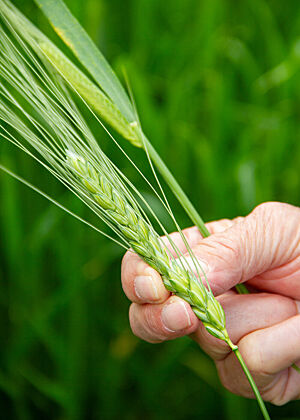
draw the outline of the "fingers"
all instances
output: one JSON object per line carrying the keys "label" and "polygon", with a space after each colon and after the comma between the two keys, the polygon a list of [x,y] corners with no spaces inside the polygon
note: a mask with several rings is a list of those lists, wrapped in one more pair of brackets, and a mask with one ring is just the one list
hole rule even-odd
{"label": "fingers", "polygon": [[[234,342],[238,342],[240,350],[260,389],[265,399],[277,404],[281,404],[291,399],[298,398],[300,394],[300,375],[295,373],[289,366],[300,359],[300,315],[298,315],[298,305],[291,299],[284,297],[270,294],[238,295],[230,292],[220,298],[226,314],[229,333]],[[222,382],[231,391],[245,396],[252,397],[252,392],[246,379],[234,354],[231,353],[226,344],[208,334],[193,313],[188,305],[178,297],[172,296],[164,304],[152,305],[148,304],[142,305],[132,304],[130,311],[130,321],[133,332],[139,337],[150,342],[156,342],[173,339],[180,336],[191,334],[210,355],[217,361],[217,365]]]}
{"label": "fingers", "polygon": [[222,232],[229,228],[238,220],[242,220],[243,218],[240,217],[232,220],[228,219],[222,219],[217,221],[213,221],[208,223],[206,223],[206,226],[210,233],[210,234],[214,234]]}
{"label": "fingers", "polygon": [[[226,343],[211,336],[205,329],[196,317],[188,304],[181,299],[175,296],[171,296],[164,304],[153,305],[149,304],[141,305],[137,304],[133,304],[130,309],[130,321],[133,332],[139,337],[150,342],[158,342],[190,334],[213,359],[218,361],[223,360],[231,352]],[[272,326],[297,314],[298,308],[292,299],[270,294],[237,295],[232,292],[230,292],[219,298],[224,309],[227,320],[227,326],[230,337],[236,343],[245,336],[254,331]]]}
{"label": "fingers", "polygon": [[[300,250],[300,209],[280,203],[266,203],[254,210],[249,216],[231,221],[212,222],[209,226],[214,235],[203,240],[195,227],[185,231],[185,235],[197,258],[201,261],[214,294],[223,295],[219,298],[227,316],[227,326],[231,339],[239,344],[241,351],[265,398],[278,404],[300,395],[300,381],[289,368],[292,363],[300,359],[300,318],[298,307],[292,299],[278,295],[258,294],[238,296],[231,292],[225,292],[240,282],[251,280],[259,288],[258,282],[271,280],[264,275],[269,272],[275,281],[278,276],[292,282],[297,280],[299,272],[295,267]],[[209,335],[196,317],[187,303],[167,292],[159,275],[136,255],[127,252],[122,263],[122,282],[125,293],[134,302],[130,309],[130,321],[133,332],[139,337],[149,342],[158,342],[189,334],[216,360],[220,375],[224,385],[234,392],[252,396],[248,383],[241,371],[236,359],[225,343]],[[181,253],[186,251],[185,243],[179,234],[172,234],[172,238]],[[298,390],[292,389],[291,382],[299,386]]]}
{"label": "fingers", "polygon": [[[171,255],[176,256],[181,253],[184,254],[187,252],[186,243],[179,232],[173,232],[168,236],[163,236],[162,239],[165,244],[170,251]],[[195,226],[182,230],[182,234],[183,234],[187,242],[191,248],[199,244],[199,243],[203,238],[197,227]],[[210,222],[205,225],[211,234],[222,232],[228,228],[233,225],[234,221],[227,219],[221,219],[221,220]],[[169,238],[171,239],[176,248],[175,250],[170,242]]]}
{"label": "fingers", "polygon": [[261,290],[269,291],[294,298],[300,300],[300,284],[299,280],[300,276],[300,254],[298,257],[292,260],[288,263],[274,269],[261,274],[262,275],[257,276],[250,281],[251,286],[254,286],[256,289]]}
{"label": "fingers", "polygon": [[[275,394],[274,396],[265,394],[267,398],[267,400],[272,402],[277,405],[282,405],[292,400],[300,400],[300,376],[299,372],[292,367],[290,367],[284,371],[280,374],[277,375],[278,379],[276,388],[276,394],[273,389],[271,394]],[[283,380],[279,379],[283,378]],[[299,362],[298,365],[299,368]]]}
{"label": "fingers", "polygon": [[[300,325],[299,302],[282,296],[271,294],[236,295],[232,293],[224,295],[219,298],[225,312],[228,332],[233,342],[238,344],[240,351],[262,394],[263,398],[276,404],[282,404],[292,399],[299,398],[300,394],[300,375],[295,373],[289,366],[300,360]],[[249,384],[235,356],[225,343],[210,336],[201,323],[198,329],[191,335],[200,345],[216,362],[221,380],[225,387],[234,393],[248,397],[254,397]]]}
{"label": "fingers", "polygon": [[189,228],[182,230],[182,233],[186,239],[184,240],[179,232],[174,232],[167,236],[162,236],[162,240],[170,252],[170,254],[176,257],[179,254],[183,254],[187,252],[186,244],[185,240],[187,241],[190,247],[192,247],[199,243],[202,239],[202,236],[197,227],[194,226]]}
{"label": "fingers", "polygon": [[263,373],[270,375],[277,373],[284,369],[289,367],[298,360],[300,359],[300,315],[298,314],[280,323],[262,330],[256,331],[248,335],[241,340],[239,344],[240,350],[248,362],[251,370],[254,372]]}
{"label": "fingers", "polygon": [[[238,343],[242,338],[255,331],[264,329],[277,324],[294,316],[298,313],[298,307],[294,300],[279,295],[263,293],[259,294],[238,295],[232,292],[221,296],[218,298],[224,310],[226,318],[226,324],[229,335],[231,339],[234,343]],[[218,361],[222,360],[231,352],[228,346],[224,342],[213,337],[206,331],[201,323],[199,327],[192,336],[200,345],[214,360]]]}
{"label": "fingers", "polygon": [[[184,233],[194,253],[202,265],[214,294],[219,295],[230,289],[237,284],[254,278],[258,279],[261,274],[292,262],[300,251],[300,209],[286,204],[278,203],[266,203],[259,206],[247,217],[237,219],[233,222],[225,220],[208,224],[212,232],[218,232],[202,240],[200,234],[196,228],[186,229]],[[127,253],[122,264],[122,282],[125,293],[132,301],[140,303],[150,302],[155,303],[163,302],[169,295],[164,289],[162,284],[154,271],[149,269],[147,274],[143,274],[146,269],[147,265],[141,262],[137,257]],[[186,251],[184,242],[178,233],[170,235],[176,246],[182,252]]]}
{"label": "fingers", "polygon": [[138,255],[130,251],[128,251],[123,258],[121,270],[121,277],[123,290],[127,296],[132,302],[141,303],[153,303],[157,304],[165,301],[170,295],[170,294],[165,288],[159,274],[142,260]]}
{"label": "fingers", "polygon": [[[300,360],[300,315],[296,315],[278,324],[252,333],[244,337],[239,343],[239,349],[261,392],[264,399],[278,405],[284,404],[292,399],[299,398],[300,394],[300,375],[291,368],[292,364]],[[242,373],[234,354],[230,354],[224,361],[218,363],[218,368],[220,377],[224,385],[233,392],[246,396],[253,396],[246,379]],[[239,380],[234,379],[234,376],[239,378]]]}
{"label": "fingers", "polygon": [[[150,267],[136,254],[130,251],[128,251],[125,255],[122,262],[121,274],[122,286],[125,293],[132,302],[139,303],[163,303],[171,294],[166,290],[158,273]],[[183,232],[191,247],[192,246],[200,241],[202,237],[199,231],[195,226],[184,230]],[[182,238],[178,232],[175,232],[169,235],[177,250],[182,253],[186,253],[186,246]],[[175,251],[172,247],[167,237],[163,237],[162,239],[170,251],[171,254],[176,255]]]}
{"label": "fingers", "polygon": [[199,244],[193,247],[193,252],[202,263],[208,280],[214,294],[219,295],[230,289],[237,284],[253,278],[267,271],[288,263],[295,259],[300,252],[300,208],[280,203],[264,203],[256,208],[249,216],[237,219],[235,223],[227,229],[202,240]]}
{"label": "fingers", "polygon": [[154,343],[172,339],[189,334],[195,331],[199,325],[199,321],[187,303],[181,299],[175,296],[171,296],[164,304],[159,304],[155,305],[147,304],[141,305],[134,303],[131,305],[129,315],[131,328],[134,334],[146,341]]}
{"label": "fingers", "polygon": [[[136,254],[130,251],[125,254],[122,263],[121,276],[123,289],[128,298],[133,302],[138,303],[162,303],[171,295],[164,287],[161,279],[157,272],[151,268]],[[202,239],[202,237],[199,231],[196,227],[192,227],[182,231],[190,247],[196,246]],[[222,231],[232,224],[231,220],[224,219],[217,222],[212,222],[207,225],[209,230],[213,233],[217,231]],[[177,249],[181,253],[186,253],[186,246],[182,238],[178,232],[176,232],[169,235]],[[162,238],[172,255],[176,255],[175,251],[172,247],[167,237]]]}

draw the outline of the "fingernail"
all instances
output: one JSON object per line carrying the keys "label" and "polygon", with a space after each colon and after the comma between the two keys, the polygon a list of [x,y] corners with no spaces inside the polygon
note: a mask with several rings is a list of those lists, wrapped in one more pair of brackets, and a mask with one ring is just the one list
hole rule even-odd
{"label": "fingernail", "polygon": [[193,258],[189,256],[185,256],[187,257],[182,257],[178,258],[180,264],[182,264],[185,269],[191,271],[196,274],[203,275],[203,271],[206,275],[208,273],[210,269],[208,264],[204,261],[197,258]]}
{"label": "fingernail", "polygon": [[137,276],[135,279],[134,284],[135,292],[137,296],[141,299],[145,301],[157,301],[159,298],[158,291],[154,281],[152,277],[150,276]]}
{"label": "fingernail", "polygon": [[188,328],[191,324],[191,320],[188,311],[184,302],[179,300],[168,304],[163,308],[161,318],[162,316],[162,321],[166,329],[173,332],[179,331]]}

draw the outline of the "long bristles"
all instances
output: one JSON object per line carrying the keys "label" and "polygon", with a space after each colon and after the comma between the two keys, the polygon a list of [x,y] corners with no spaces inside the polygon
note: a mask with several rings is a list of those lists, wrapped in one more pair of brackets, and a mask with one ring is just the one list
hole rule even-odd
{"label": "long bristles", "polygon": [[[22,37],[11,28],[11,24],[7,21],[6,30],[0,26],[0,77],[0,118],[6,125],[0,124],[2,136],[33,157],[47,169],[61,182],[71,190],[95,213],[108,225],[127,247],[131,248],[162,274],[165,284],[168,289],[189,301],[210,332],[226,340],[225,318],[221,308],[211,293],[191,272],[186,270],[182,259],[176,261],[168,252],[134,196],[137,190],[129,191],[130,182],[120,173],[103,152],[96,141],[71,98],[61,76],[50,70],[48,66],[34,50],[35,40],[29,46],[30,35]],[[178,257],[183,255],[168,236],[171,246]],[[169,214],[173,215],[159,183]],[[16,41],[12,42],[8,34],[10,29]],[[80,95],[82,86],[77,86]]]}

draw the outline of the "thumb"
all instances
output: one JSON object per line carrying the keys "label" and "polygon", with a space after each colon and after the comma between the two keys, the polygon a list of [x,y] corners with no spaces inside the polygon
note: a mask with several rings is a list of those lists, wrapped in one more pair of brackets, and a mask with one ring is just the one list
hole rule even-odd
{"label": "thumb", "polygon": [[223,293],[238,284],[249,280],[262,273],[292,261],[300,252],[300,209],[296,207],[282,203],[270,202],[259,205],[246,218],[238,218],[234,224],[223,232],[214,234],[204,239],[192,249],[198,261],[199,260],[214,294],[218,295]]}

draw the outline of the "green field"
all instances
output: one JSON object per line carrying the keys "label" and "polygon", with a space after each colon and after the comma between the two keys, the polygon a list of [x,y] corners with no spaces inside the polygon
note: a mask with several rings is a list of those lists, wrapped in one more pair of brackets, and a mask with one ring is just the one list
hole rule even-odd
{"label": "green field", "polygon": [[[67,4],[100,48],[123,82],[123,68],[128,75],[144,130],[206,221],[247,214],[260,202],[273,200],[300,205],[300,86],[299,79],[300,57],[300,0],[243,0],[68,0]],[[129,302],[122,291],[120,283],[121,249],[6,175],[0,172],[0,419],[83,420],[140,420],[192,420],[196,419],[247,420],[261,418],[256,402],[237,397],[224,390],[218,379],[213,362],[188,338],[155,345],[143,342],[131,334],[128,319]],[[98,223],[81,203],[32,160],[0,139],[0,161],[83,217]],[[94,118],[83,108],[84,113],[94,134],[107,154],[141,190],[170,230],[174,229],[161,210],[158,200],[151,195],[133,169]],[[49,36],[62,45],[32,0],[14,0],[15,4]],[[293,402],[283,407],[268,406],[272,419],[300,419],[300,402]],[[149,179],[154,182],[143,152],[121,140],[122,145]],[[176,217],[182,228],[191,223],[166,186],[166,191]]]}

